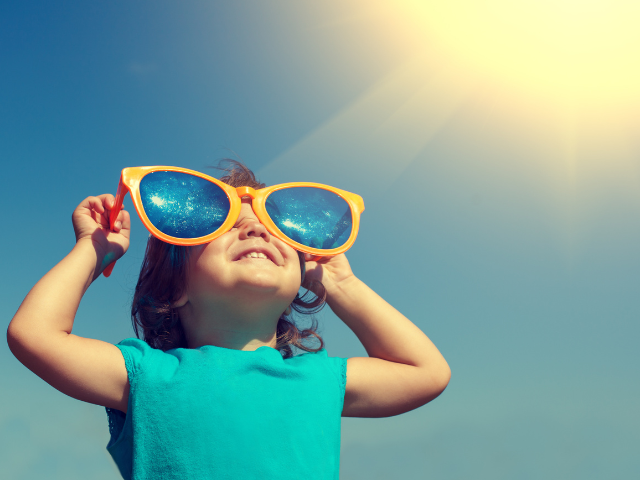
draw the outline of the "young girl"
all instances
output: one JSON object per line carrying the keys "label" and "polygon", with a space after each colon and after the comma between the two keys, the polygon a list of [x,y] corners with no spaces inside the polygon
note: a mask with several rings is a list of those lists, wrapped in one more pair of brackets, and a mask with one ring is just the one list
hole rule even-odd
{"label": "young girl", "polygon": [[[125,169],[116,198],[109,194],[86,198],[72,214],[76,243],[71,252],[32,288],[8,327],[8,341],[12,352],[23,364],[55,388],[72,397],[107,408],[111,438],[107,446],[124,479],[338,479],[341,417],[390,417],[418,408],[438,396],[447,385],[451,374],[446,361],[425,334],[354,275],[343,252],[355,241],[360,210],[357,196],[333,188],[299,184],[266,193],[247,167],[235,161],[220,182],[193,171],[170,167]],[[125,191],[130,190],[139,215],[151,233],[133,301],[132,314],[136,335],[143,331],[143,339],[129,338],[116,345],[71,334],[79,302],[90,284],[128,250],[131,218],[120,208]],[[300,331],[291,317],[293,309],[301,314],[319,310],[324,300],[361,341],[370,357],[330,358],[314,328]],[[314,350],[301,343],[306,337],[316,337],[321,345]],[[298,294],[300,286],[313,292],[313,302]],[[306,352],[294,357],[292,345]]]}

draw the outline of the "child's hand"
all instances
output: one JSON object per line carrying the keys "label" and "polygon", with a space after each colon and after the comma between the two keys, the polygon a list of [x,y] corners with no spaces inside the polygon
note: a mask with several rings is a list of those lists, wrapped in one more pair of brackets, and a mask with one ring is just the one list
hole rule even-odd
{"label": "child's hand", "polygon": [[99,196],[86,198],[74,211],[72,215],[72,220],[77,242],[91,240],[98,253],[104,258],[102,271],[108,264],[120,258],[128,250],[130,234],[130,216],[124,209],[120,211],[112,230],[109,226],[109,213],[115,202],[115,198],[110,194],[104,194]]}
{"label": "child's hand", "polygon": [[341,283],[350,279],[355,278],[345,254],[341,254],[330,257],[323,257],[315,261],[308,260],[314,256],[305,253],[306,269],[305,279],[320,281],[324,286],[328,296],[338,288]]}

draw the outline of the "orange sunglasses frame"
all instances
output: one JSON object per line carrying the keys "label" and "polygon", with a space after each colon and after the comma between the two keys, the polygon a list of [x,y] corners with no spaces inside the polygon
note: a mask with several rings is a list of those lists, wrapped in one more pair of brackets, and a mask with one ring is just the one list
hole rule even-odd
{"label": "orange sunglasses frame", "polygon": [[[259,221],[265,226],[269,233],[298,251],[314,255],[314,260],[327,256],[335,256],[348,250],[354,243],[358,233],[360,214],[365,210],[363,198],[356,194],[323,184],[307,182],[293,182],[275,185],[256,190],[250,187],[233,187],[219,180],[196,171],[179,167],[161,166],[148,166],[146,167],[131,167],[123,169],[117,191],[114,206],[110,213],[110,227],[112,228],[123,205],[123,200],[128,191],[131,195],[134,206],[142,222],[152,235],[167,243],[184,246],[193,246],[210,242],[230,230],[235,223],[240,213],[242,201],[242,197],[250,197],[252,201],[252,208]],[[171,171],[189,174],[209,181],[217,185],[226,193],[230,203],[230,209],[227,217],[220,228],[208,235],[196,238],[183,239],[170,236],[157,229],[150,221],[144,210],[139,189],[140,182],[145,175],[157,171]],[[265,204],[267,197],[275,191],[292,187],[313,187],[327,190],[336,194],[346,201],[352,211],[352,229],[349,237],[345,244],[338,248],[327,250],[318,249],[305,246],[289,238],[279,230],[266,211]],[[112,262],[104,270],[104,275],[108,278],[116,262]]]}

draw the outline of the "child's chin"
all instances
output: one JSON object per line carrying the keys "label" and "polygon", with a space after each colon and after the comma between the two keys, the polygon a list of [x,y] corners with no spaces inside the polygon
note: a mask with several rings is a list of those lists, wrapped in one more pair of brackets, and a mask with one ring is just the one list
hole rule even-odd
{"label": "child's chin", "polygon": [[244,277],[239,280],[238,285],[245,288],[254,289],[258,291],[262,290],[269,291],[277,290],[281,284],[281,280],[272,275],[257,273],[256,274]]}
{"label": "child's chin", "polygon": [[[294,291],[293,295],[298,292],[299,284],[293,280],[289,281],[278,276],[258,272],[253,275],[247,276],[243,278],[239,279],[238,286],[246,290],[258,293],[264,293],[272,295],[277,292],[280,293],[285,289]],[[286,288],[289,283],[291,288]]]}

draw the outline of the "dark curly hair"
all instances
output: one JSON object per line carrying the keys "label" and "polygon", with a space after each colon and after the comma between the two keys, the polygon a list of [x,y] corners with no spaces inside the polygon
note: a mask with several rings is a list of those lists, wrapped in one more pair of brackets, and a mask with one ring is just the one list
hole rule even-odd
{"label": "dark curly hair", "polygon": [[[144,258],[134,294],[131,310],[133,328],[137,337],[142,333],[144,341],[152,347],[165,351],[176,348],[188,348],[185,335],[178,312],[171,306],[175,300],[182,296],[186,283],[190,247],[167,244],[150,235],[148,240]],[[305,280],[305,264],[304,255],[298,251],[302,275],[301,287],[307,290],[303,295],[297,294],[291,305],[290,313],[280,315],[276,332],[277,339],[276,348],[284,358],[291,358],[293,354],[291,346],[310,352],[317,352],[324,347],[323,338],[316,332],[318,325],[312,314],[319,312],[325,304],[326,292],[321,282]],[[224,158],[217,167],[211,167],[227,172],[220,180],[234,187],[247,186],[257,189],[266,186],[256,179],[254,173],[241,162]],[[312,324],[310,328],[300,330],[293,318],[293,311],[305,315],[311,315]],[[321,344],[316,348],[311,348],[302,343],[310,337],[315,337]]]}

